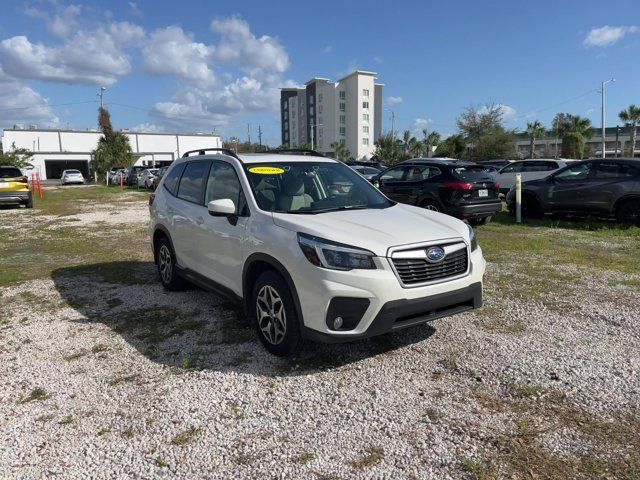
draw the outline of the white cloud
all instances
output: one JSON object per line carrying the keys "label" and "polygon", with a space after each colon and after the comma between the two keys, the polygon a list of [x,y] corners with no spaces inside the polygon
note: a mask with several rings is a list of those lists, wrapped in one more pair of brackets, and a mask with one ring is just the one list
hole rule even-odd
{"label": "white cloud", "polygon": [[163,132],[164,128],[160,125],[155,124],[153,123],[143,122],[133,127],[131,130],[137,132],[147,132],[152,133]]}
{"label": "white cloud", "polygon": [[192,33],[185,33],[179,26],[171,26],[153,31],[149,41],[143,49],[143,66],[150,73],[158,75],[174,74],[186,81],[197,83],[202,86],[215,84],[215,76],[209,65],[213,58],[214,48],[194,41]]}
{"label": "white cloud", "polygon": [[607,47],[613,45],[626,35],[635,33],[639,31],[638,27],[634,26],[612,26],[607,25],[600,27],[591,29],[582,43],[587,47]]}
{"label": "white cloud", "polygon": [[[500,109],[502,113],[502,117],[504,121],[510,121],[515,119],[517,115],[516,109],[510,106],[503,104],[498,103],[493,106]],[[479,113],[487,113],[488,108],[485,104],[479,111]]]}
{"label": "white cloud", "polygon": [[391,96],[386,98],[385,103],[390,106],[397,105],[403,102],[403,98],[399,96]]}
{"label": "white cloud", "polygon": [[287,70],[290,65],[288,54],[278,39],[265,35],[259,38],[253,35],[247,22],[236,16],[224,19],[220,18],[212,20],[211,29],[222,37],[217,45],[214,56],[218,61],[234,65],[241,70],[254,76],[267,72],[276,72],[281,73]]}
{"label": "white cloud", "polygon": [[43,80],[55,82],[68,83],[101,84],[110,85],[116,82],[117,77],[128,74],[131,70],[130,56],[124,51],[125,46],[139,41],[144,35],[142,28],[124,21],[101,27],[91,32],[79,31],[61,46],[47,46],[41,43],[31,43],[26,36],[18,36],[0,41],[0,56],[5,73],[18,78]]}
{"label": "white cloud", "polygon": [[333,51],[333,47],[332,45],[328,45],[324,47],[322,51],[326,54],[331,53]]}
{"label": "white cloud", "polygon": [[0,125],[5,126],[10,126],[16,123],[33,124],[38,124],[48,126],[58,125],[59,119],[56,117],[48,103],[41,95],[17,79],[9,77],[0,69]]}
{"label": "white cloud", "polygon": [[77,4],[61,5],[56,2],[51,2],[52,11],[47,11],[42,5],[36,6],[28,4],[24,6],[24,13],[33,18],[44,20],[45,25],[48,30],[55,35],[61,37],[67,37],[78,24],[78,18],[81,13],[82,6]]}
{"label": "white cloud", "polygon": [[433,119],[416,118],[413,123],[411,128],[412,132],[419,132],[423,129],[427,128],[429,125],[433,123]]}
{"label": "white cloud", "polygon": [[136,2],[134,2],[130,1],[129,3],[128,1],[130,15],[138,17],[142,17],[143,15],[142,11],[141,11]]}

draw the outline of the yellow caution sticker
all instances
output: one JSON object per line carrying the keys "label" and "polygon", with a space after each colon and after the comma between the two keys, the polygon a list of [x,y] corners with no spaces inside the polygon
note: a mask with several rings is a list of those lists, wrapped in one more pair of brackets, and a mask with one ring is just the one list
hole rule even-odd
{"label": "yellow caution sticker", "polygon": [[269,167],[260,166],[256,167],[252,167],[248,169],[250,173],[258,174],[263,175],[275,175],[284,173],[285,171],[284,169],[277,167]]}

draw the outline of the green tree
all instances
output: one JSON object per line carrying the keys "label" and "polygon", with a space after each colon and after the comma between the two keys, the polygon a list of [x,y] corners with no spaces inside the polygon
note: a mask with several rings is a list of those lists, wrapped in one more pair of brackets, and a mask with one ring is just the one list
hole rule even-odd
{"label": "green tree", "polygon": [[333,141],[330,146],[334,150],[337,160],[345,160],[351,158],[351,153],[348,149],[343,143],[338,141]]}
{"label": "green tree", "polygon": [[570,115],[568,119],[568,127],[567,132],[574,133],[579,133],[583,138],[590,138],[592,135],[592,127],[591,120],[587,118],[576,115]]}
{"label": "green tree", "polygon": [[582,134],[578,132],[566,132],[562,139],[562,157],[572,159],[582,159],[584,155],[584,151],[585,143],[584,138]]}
{"label": "green tree", "polygon": [[427,157],[431,157],[434,147],[437,147],[441,140],[441,135],[436,131],[429,132],[425,129],[422,130],[423,136],[422,144],[423,143],[426,151]]}
{"label": "green tree", "polygon": [[376,144],[376,149],[374,155],[380,161],[384,163],[393,164],[397,163],[401,158],[400,152],[398,151],[397,144],[391,133],[387,132],[380,135]]}
{"label": "green tree", "polygon": [[469,159],[480,161],[495,158],[508,158],[515,155],[515,145],[516,137],[514,132],[505,130],[502,124],[503,118],[503,109],[502,105],[488,104],[480,110],[472,106],[467,108],[457,120],[457,126],[469,145]]}
{"label": "green tree", "polygon": [[24,148],[16,148],[15,141],[8,152],[4,152],[0,147],[0,165],[9,166],[14,166],[18,168],[31,168],[34,166],[29,162],[33,156],[32,152]]}
{"label": "green tree", "polygon": [[526,132],[530,138],[530,158],[535,158],[535,144],[536,138],[540,137],[545,134],[545,129],[537,119],[536,121],[527,123],[527,127]]}
{"label": "green tree", "polygon": [[640,122],[640,108],[634,104],[631,104],[626,110],[622,110],[619,114],[620,120],[624,122],[630,129],[630,156],[633,157],[634,155],[636,142],[637,126]]}
{"label": "green tree", "polygon": [[435,152],[436,157],[462,158],[465,154],[467,149],[467,141],[463,135],[451,135],[439,144]]}
{"label": "green tree", "polygon": [[114,131],[112,126],[109,111],[103,108],[99,108],[98,122],[103,135],[99,139],[97,148],[92,152],[93,158],[93,167],[100,177],[104,178],[107,172],[114,168],[124,168],[130,166],[134,163],[134,159],[128,137],[121,132]]}

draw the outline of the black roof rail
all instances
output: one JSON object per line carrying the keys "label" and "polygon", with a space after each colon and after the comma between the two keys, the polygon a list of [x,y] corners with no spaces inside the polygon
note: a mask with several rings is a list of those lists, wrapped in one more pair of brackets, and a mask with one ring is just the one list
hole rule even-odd
{"label": "black roof rail", "polygon": [[189,155],[197,152],[197,155],[205,155],[208,151],[215,152],[220,152],[233,157],[241,161],[242,161],[237,155],[234,151],[228,148],[216,147],[209,147],[211,148],[206,148],[188,151],[182,155],[183,158],[191,156]]}
{"label": "black roof rail", "polygon": [[312,156],[327,158],[323,154],[311,149],[273,149],[275,150],[270,150],[266,152],[261,153],[282,154],[296,154]]}

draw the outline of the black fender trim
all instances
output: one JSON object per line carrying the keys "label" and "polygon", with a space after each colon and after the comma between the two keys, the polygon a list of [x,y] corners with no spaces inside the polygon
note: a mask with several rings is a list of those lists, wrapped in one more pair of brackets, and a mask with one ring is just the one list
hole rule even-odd
{"label": "black fender trim", "polygon": [[291,276],[286,268],[278,260],[271,256],[263,253],[252,253],[246,260],[244,264],[242,277],[243,295],[244,300],[245,314],[249,315],[249,303],[251,299],[251,293],[247,274],[253,264],[257,262],[263,262],[268,264],[282,276],[287,284],[291,293],[296,311],[301,327],[304,326],[303,314],[296,287]]}
{"label": "black fender trim", "polygon": [[[157,232],[160,231],[165,234],[168,239],[175,256],[175,249],[172,240],[171,236],[167,228],[161,224],[157,224],[154,230],[154,233],[151,240],[152,240],[153,249],[154,263],[157,264],[157,256],[155,238]],[[176,257],[177,259],[177,254]]]}
{"label": "black fender trim", "polygon": [[210,291],[235,303],[242,303],[242,298],[226,286],[220,284],[192,270],[185,268],[177,267],[177,271],[180,276],[192,283],[205,290]]}

